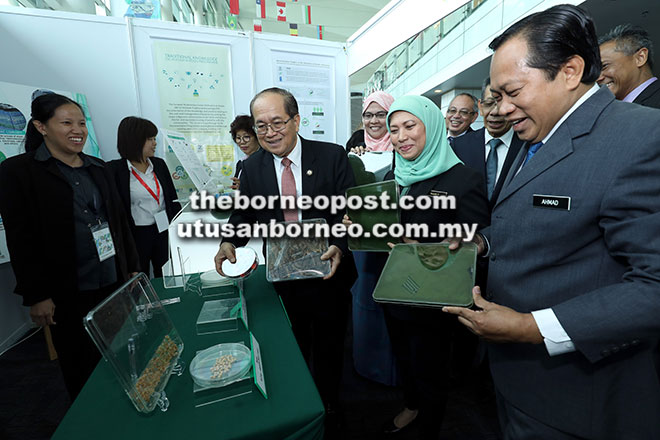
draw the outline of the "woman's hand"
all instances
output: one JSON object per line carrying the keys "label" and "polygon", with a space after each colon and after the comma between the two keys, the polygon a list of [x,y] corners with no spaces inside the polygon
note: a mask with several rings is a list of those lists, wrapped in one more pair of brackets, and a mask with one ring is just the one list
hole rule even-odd
{"label": "woman's hand", "polygon": [[56,324],[53,319],[55,305],[50,298],[35,304],[31,306],[30,311],[30,315],[33,322],[37,325],[43,327],[43,326]]}
{"label": "woman's hand", "polygon": [[344,214],[342,221],[343,224],[347,226],[352,224],[352,222],[347,214]]}
{"label": "woman's hand", "polygon": [[366,147],[362,146],[351,147],[350,153],[353,153],[359,156],[363,154],[369,150]]}

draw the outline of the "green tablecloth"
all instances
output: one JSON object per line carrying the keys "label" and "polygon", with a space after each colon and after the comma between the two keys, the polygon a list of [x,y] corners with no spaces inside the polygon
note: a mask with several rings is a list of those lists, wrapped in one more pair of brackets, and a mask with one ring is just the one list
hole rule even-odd
{"label": "green tablecloth", "polygon": [[[169,410],[163,413],[157,408],[150,414],[141,414],[133,406],[116,379],[110,365],[101,361],[51,439],[58,440],[89,439],[207,439],[321,439],[323,435],[323,406],[272,285],[266,282],[264,267],[260,266],[245,283],[245,291],[250,329],[260,343],[268,395],[267,401],[253,383],[251,394],[196,408],[193,401],[193,382],[187,368],[183,375],[171,377],[165,390],[170,402]],[[182,358],[188,366],[197,351],[222,342],[249,341],[249,337],[240,322],[238,331],[200,336],[196,335],[195,322],[204,300],[193,294],[184,294],[182,289],[164,289],[161,279],[151,281],[161,299],[181,296],[181,303],[165,306],[184,343]]]}

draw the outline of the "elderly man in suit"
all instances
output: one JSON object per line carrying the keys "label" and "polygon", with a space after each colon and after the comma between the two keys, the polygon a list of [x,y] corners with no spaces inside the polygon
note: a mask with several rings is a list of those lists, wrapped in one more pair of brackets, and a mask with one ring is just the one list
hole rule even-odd
{"label": "elderly man in suit", "polygon": [[[348,187],[354,186],[354,177],[344,149],[340,145],[306,140],[298,135],[300,117],[296,100],[287,90],[271,88],[258,93],[251,102],[250,107],[256,133],[262,148],[243,161],[240,188],[241,194],[249,197],[257,195],[265,196],[290,195],[329,196],[344,195]],[[324,279],[301,280],[274,283],[275,288],[282,299],[291,321],[293,331],[301,350],[307,361],[326,408],[333,411],[337,404],[342,369],[343,349],[351,287],[358,275],[345,238],[331,237],[329,249],[320,259],[331,259],[331,273]],[[287,210],[277,209],[256,210],[250,208],[234,210],[228,222],[235,225],[242,224],[267,223],[272,220],[281,221],[324,218],[330,226],[341,222],[343,212],[332,214],[330,209]],[[235,260],[234,248],[247,244],[248,238],[224,238],[215,259],[217,269],[220,273],[224,259]]]}
{"label": "elderly man in suit", "polygon": [[624,24],[615,27],[599,39],[602,70],[597,82],[601,85],[607,86],[617,99],[627,102],[632,102],[651,107],[660,108],[660,83],[652,72],[654,51],[648,32],[640,27]]}
{"label": "elderly man in suit", "polygon": [[478,116],[478,101],[475,97],[468,93],[460,93],[453,98],[446,113],[445,118],[448,133],[447,135],[451,145],[453,145],[454,139],[473,131],[471,124],[475,121]]}
{"label": "elderly man in suit", "polygon": [[479,110],[484,122],[484,127],[478,130],[470,132],[454,140],[453,148],[458,157],[468,166],[478,171],[483,175],[491,208],[496,200],[509,169],[521,146],[522,142],[514,132],[511,126],[511,122],[506,120],[498,111],[496,102],[490,87],[490,76],[483,81],[482,94],[478,104]]}
{"label": "elderly man in suit", "polygon": [[491,65],[492,90],[500,110],[526,144],[517,156],[492,212],[492,224],[477,240],[480,251],[490,258],[488,289],[484,298],[476,286],[473,293],[478,310],[446,308],[471,330],[494,343],[489,345],[490,364],[498,396],[498,410],[505,439],[660,439],[660,392],[658,339],[660,335],[660,183],[660,111],[617,102],[609,90],[595,85],[601,65],[593,21],[579,7],[562,5],[523,18],[490,43],[494,53]]}

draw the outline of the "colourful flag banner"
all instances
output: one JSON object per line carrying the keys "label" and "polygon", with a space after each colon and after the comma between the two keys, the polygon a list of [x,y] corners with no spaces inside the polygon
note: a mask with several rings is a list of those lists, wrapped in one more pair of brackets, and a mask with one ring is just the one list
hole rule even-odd
{"label": "colourful flag banner", "polygon": [[227,17],[227,24],[229,29],[236,30],[238,27],[237,16],[232,14],[228,14]]}
{"label": "colourful flag banner", "polygon": [[261,20],[257,19],[255,19],[254,21],[253,19],[254,31],[257,32],[262,32],[262,24]]}
{"label": "colourful flag banner", "polygon": [[265,4],[266,0],[256,0],[256,17],[259,18],[266,18],[266,8]]}
{"label": "colourful flag banner", "polygon": [[239,15],[239,0],[230,0],[230,13],[235,15]]}
{"label": "colourful flag banner", "polygon": [[308,5],[304,8],[304,21],[306,24],[310,24],[312,23],[311,18],[311,7],[312,6]]}
{"label": "colourful flag banner", "polygon": [[317,28],[317,33],[318,39],[323,40],[323,26],[319,25]]}
{"label": "colourful flag banner", "polygon": [[290,35],[293,36],[298,36],[298,25],[296,24],[290,23],[289,25]]}
{"label": "colourful flag banner", "polygon": [[283,1],[278,1],[276,2],[277,6],[277,20],[280,21],[286,21],[286,3]]}

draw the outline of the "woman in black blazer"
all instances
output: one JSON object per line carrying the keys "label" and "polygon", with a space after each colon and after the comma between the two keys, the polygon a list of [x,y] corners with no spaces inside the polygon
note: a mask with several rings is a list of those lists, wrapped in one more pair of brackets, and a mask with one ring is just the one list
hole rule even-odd
{"label": "woman in black blazer", "polygon": [[[447,141],[443,116],[437,105],[427,98],[419,96],[404,96],[394,101],[388,113],[387,122],[395,152],[395,168],[388,176],[395,179],[401,190],[401,194],[414,197],[440,195],[453,195],[456,199],[456,210],[401,210],[401,224],[426,224],[429,231],[438,232],[438,224],[459,223],[478,224],[480,229],[489,223],[489,212],[488,203],[481,174],[464,166],[456,156]],[[428,309],[397,305],[385,305],[385,319],[404,393],[404,409],[383,427],[386,433],[395,433],[410,425],[414,421],[419,426],[420,438],[438,438],[447,399],[451,344],[451,335],[457,324],[457,320],[438,309]],[[440,242],[446,237],[406,237],[409,242]]]}
{"label": "woman in black blazer", "polygon": [[[53,339],[67,389],[73,401],[100,359],[100,354],[83,328],[83,317],[98,303],[140,269],[138,259],[127,219],[112,176],[102,160],[81,153],[87,137],[86,119],[79,104],[64,96],[50,93],[38,97],[32,103],[32,118],[28,124],[25,139],[25,153],[5,160],[0,165],[0,214],[3,218],[12,267],[16,278],[15,293],[22,295],[24,305],[29,306],[32,319],[39,326],[51,325]],[[98,251],[93,232],[110,233],[115,253]]]}
{"label": "woman in black blazer", "polygon": [[173,182],[165,161],[155,156],[157,128],[151,121],[137,117],[125,117],[118,126],[117,148],[122,159],[112,161],[108,164],[113,171],[126,212],[130,213],[129,219],[140,260],[140,270],[146,274],[150,275],[150,263],[153,267],[154,278],[162,277],[162,268],[169,258],[168,234],[166,230],[158,231],[167,226],[181,209],[181,205],[175,201],[177,197]]}

